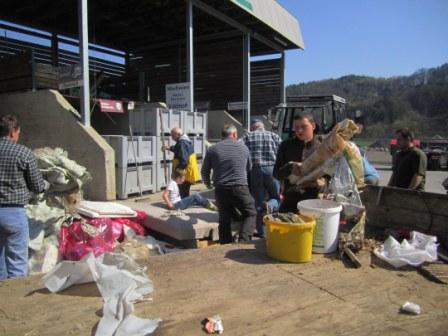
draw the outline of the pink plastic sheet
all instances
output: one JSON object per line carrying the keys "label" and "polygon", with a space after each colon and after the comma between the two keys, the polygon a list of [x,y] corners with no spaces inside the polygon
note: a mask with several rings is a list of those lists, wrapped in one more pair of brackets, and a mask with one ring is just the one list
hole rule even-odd
{"label": "pink plastic sheet", "polygon": [[137,217],[133,218],[96,218],[92,219],[88,218],[78,219],[74,220],[71,224],[61,226],[59,245],[59,249],[64,260],[68,260],[77,261],[81,259],[91,251],[96,257],[106,252],[110,252],[114,249],[116,242],[124,240],[123,225],[127,225],[135,231],[137,235],[145,235],[145,230],[143,223],[147,216],[145,212],[137,211]]}

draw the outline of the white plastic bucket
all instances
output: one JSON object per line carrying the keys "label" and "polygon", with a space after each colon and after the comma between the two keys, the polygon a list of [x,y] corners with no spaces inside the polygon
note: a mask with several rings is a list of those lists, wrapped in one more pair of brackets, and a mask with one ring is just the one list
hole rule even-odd
{"label": "white plastic bucket", "polygon": [[342,210],[342,206],[333,201],[316,199],[311,199],[298,202],[297,207],[301,214],[307,216],[315,218],[316,222],[313,238],[313,247],[312,249],[314,253],[333,253],[337,248],[340,213]]}

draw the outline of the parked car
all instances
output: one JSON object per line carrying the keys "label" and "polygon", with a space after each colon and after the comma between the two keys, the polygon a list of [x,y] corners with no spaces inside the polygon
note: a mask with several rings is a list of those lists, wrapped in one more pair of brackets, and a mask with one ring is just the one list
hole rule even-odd
{"label": "parked car", "polygon": [[444,143],[440,140],[433,140],[426,142],[422,142],[422,148],[427,157],[428,163],[427,170],[434,170],[447,169],[448,167],[448,140],[442,140],[447,142],[447,143],[444,147]]}

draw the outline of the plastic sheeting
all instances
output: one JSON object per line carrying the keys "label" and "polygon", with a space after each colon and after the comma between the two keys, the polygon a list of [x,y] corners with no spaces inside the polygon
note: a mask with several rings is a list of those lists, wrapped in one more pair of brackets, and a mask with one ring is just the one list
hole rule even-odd
{"label": "plastic sheeting", "polygon": [[411,238],[409,242],[404,238],[401,244],[391,236],[389,236],[381,247],[374,250],[374,254],[379,258],[387,262],[397,268],[406,265],[417,266],[425,262],[432,262],[437,260],[437,237],[425,234],[415,231],[411,231],[410,236]]}
{"label": "plastic sheeting", "polygon": [[125,225],[131,228],[139,235],[144,235],[145,230],[142,224],[147,214],[138,210],[136,218],[105,218],[105,217],[89,219],[81,218],[74,219],[72,223],[65,223],[61,228],[59,244],[59,250],[64,260],[72,260],[76,261],[81,259],[87,254],[91,252],[96,256],[106,252],[110,252],[114,250],[117,241],[123,240],[124,236],[123,229]]}
{"label": "plastic sheeting", "polygon": [[43,277],[45,287],[53,293],[61,291],[73,285],[95,281],[98,289],[104,300],[103,315],[97,327],[96,336],[141,336],[151,334],[158,326],[160,319],[149,320],[139,318],[133,315],[134,309],[133,303],[138,302],[153,291],[153,283],[147,276],[144,269],[140,267],[130,258],[123,254],[106,253],[96,258],[90,253],[78,262],[65,261],[60,263],[51,271]]}

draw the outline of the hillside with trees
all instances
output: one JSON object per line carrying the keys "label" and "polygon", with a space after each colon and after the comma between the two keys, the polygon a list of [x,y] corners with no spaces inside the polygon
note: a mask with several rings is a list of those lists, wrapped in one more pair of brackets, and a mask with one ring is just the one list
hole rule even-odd
{"label": "hillside with trees", "polygon": [[420,70],[409,76],[405,76],[386,78],[378,78],[363,76],[350,75],[339,78],[291,85],[287,86],[287,94],[336,94],[346,99],[348,109],[362,111],[364,118],[365,129],[364,136],[387,137],[393,134],[393,130],[402,127],[409,127],[420,137],[438,135],[448,139],[448,62],[440,67]]}

